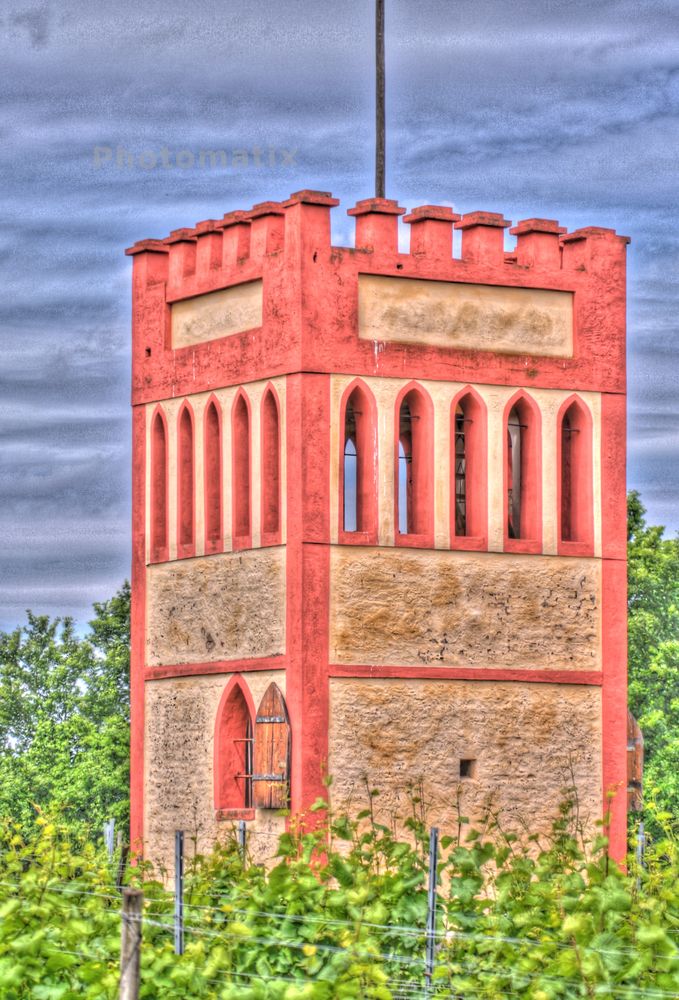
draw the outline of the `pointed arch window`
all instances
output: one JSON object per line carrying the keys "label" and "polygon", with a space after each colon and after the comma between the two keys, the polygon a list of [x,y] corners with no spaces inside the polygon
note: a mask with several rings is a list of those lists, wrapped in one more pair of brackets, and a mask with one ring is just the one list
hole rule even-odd
{"label": "pointed arch window", "polygon": [[451,546],[455,548],[482,549],[487,546],[487,419],[485,403],[473,390],[468,389],[454,399],[451,410]]}
{"label": "pointed arch window", "polygon": [[397,400],[396,421],[395,486],[396,514],[396,540],[398,544],[429,545],[433,544],[433,407],[427,394],[417,386],[407,391]]}
{"label": "pointed arch window", "polygon": [[222,463],[221,413],[217,400],[211,399],[206,408],[204,424],[204,480],[205,502],[205,551],[211,553],[221,551],[223,534]]}
{"label": "pointed arch window", "polygon": [[470,428],[467,426],[470,422],[463,405],[458,403],[454,412],[454,529],[455,536],[468,536],[468,501],[470,500],[468,459],[470,448]]}
{"label": "pointed arch window", "polygon": [[254,744],[253,731],[253,706],[249,693],[240,678],[233,678],[225,690],[217,713],[215,739],[214,784],[215,810],[229,812],[253,808],[252,782]]}
{"label": "pointed arch window", "polygon": [[579,428],[572,426],[570,411],[566,411],[562,418],[561,427],[561,460],[560,464],[561,484],[561,502],[560,519],[561,537],[562,541],[570,541],[575,540],[577,533],[575,525],[575,512],[573,508],[577,490],[574,462],[577,443],[573,439],[579,432]]}
{"label": "pointed arch window", "polygon": [[360,382],[349,388],[342,401],[341,410],[342,429],[340,467],[340,537],[342,541],[374,544],[377,539],[377,461],[376,408],[374,398],[368,388]]}
{"label": "pointed arch window", "polygon": [[178,428],[177,486],[178,490],[178,500],[177,509],[178,523],[177,540],[179,557],[195,555],[194,451],[194,438],[192,410],[185,403],[180,410]]}
{"label": "pointed arch window", "polygon": [[168,469],[167,446],[167,428],[162,410],[158,409],[153,418],[151,432],[151,495],[150,499],[151,543],[151,561],[164,561],[168,559]]}
{"label": "pointed arch window", "polygon": [[505,417],[505,519],[505,548],[510,551],[540,552],[542,539],[541,512],[541,455],[540,412],[535,403],[526,396],[522,395],[508,406]]}
{"label": "pointed arch window", "polygon": [[557,421],[558,447],[559,485],[558,489],[559,507],[558,518],[560,551],[584,554],[591,550],[593,542],[592,463],[592,425],[590,412],[580,400],[575,399],[564,406]]}
{"label": "pointed arch window", "polygon": [[261,474],[262,492],[262,544],[278,544],[281,538],[281,477],[280,473],[281,457],[280,425],[278,401],[272,389],[268,388],[264,395],[262,402],[261,422],[262,466]]}
{"label": "pointed arch window", "polygon": [[232,416],[232,434],[233,474],[232,478],[233,538],[234,548],[250,547],[251,541],[251,464],[250,415],[249,406],[246,395],[241,391],[235,400]]}
{"label": "pointed arch window", "polygon": [[522,425],[520,415],[516,407],[510,411],[507,430],[507,471],[508,483],[507,488],[508,516],[507,529],[508,537],[513,539],[522,537],[521,523],[522,503],[524,495],[524,482],[522,474],[522,445],[524,441],[524,432],[526,425]]}

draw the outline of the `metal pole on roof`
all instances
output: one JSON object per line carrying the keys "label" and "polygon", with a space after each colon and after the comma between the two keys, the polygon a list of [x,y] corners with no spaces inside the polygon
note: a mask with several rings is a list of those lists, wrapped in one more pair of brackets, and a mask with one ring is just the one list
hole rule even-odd
{"label": "metal pole on roof", "polygon": [[375,169],[375,197],[380,198],[385,198],[385,0],[376,0],[376,16],[375,20],[376,32],[376,146]]}

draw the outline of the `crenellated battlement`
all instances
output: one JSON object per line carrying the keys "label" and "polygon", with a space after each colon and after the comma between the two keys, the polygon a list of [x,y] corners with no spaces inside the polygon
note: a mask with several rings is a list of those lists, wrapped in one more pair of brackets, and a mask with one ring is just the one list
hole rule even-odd
{"label": "crenellated battlement", "polygon": [[[629,239],[608,228],[588,227],[569,233],[555,219],[529,218],[513,224],[501,214],[482,210],[458,215],[450,205],[419,205],[408,212],[393,199],[367,198],[347,210],[355,225],[354,247],[332,245],[330,212],[340,204],[329,192],[304,189],[281,201],[267,201],[171,231],[165,238],[141,240],[125,252],[134,257],[135,330],[139,364],[135,366],[135,387],[147,398],[211,385],[216,365],[222,379],[235,378],[245,364],[254,379],[267,368],[333,370],[340,355],[366,374],[400,374],[405,363],[425,378],[474,378],[480,364],[499,383],[515,382],[517,370],[529,370],[544,387],[559,385],[566,372],[583,388],[618,387],[624,367],[625,246]],[[506,229],[515,246],[506,247]]]}
{"label": "crenellated battlement", "polygon": [[[628,243],[630,239],[606,228],[588,227],[569,233],[555,220],[532,218],[520,221],[514,226],[499,213],[476,211],[460,215],[446,205],[424,205],[413,208],[409,214],[395,200],[372,198],[360,201],[346,213],[355,219],[355,247],[335,247],[331,249],[373,255],[376,260],[396,256],[443,262],[447,260],[506,270],[526,269],[556,271],[581,268],[591,254]],[[175,230],[163,239],[141,239],[125,252],[130,255],[145,253],[167,253],[168,287],[173,298],[194,295],[205,285],[219,284],[220,278],[228,280],[238,271],[296,244],[300,235],[317,241],[317,248],[331,250],[329,212],[340,203],[327,192],[304,190],[292,194],[286,201],[264,201],[245,211],[230,211],[220,220],[209,219]],[[409,229],[409,254],[399,253],[401,222]],[[453,228],[462,232],[460,257],[453,253]],[[517,238],[515,250],[506,251],[504,231]]]}

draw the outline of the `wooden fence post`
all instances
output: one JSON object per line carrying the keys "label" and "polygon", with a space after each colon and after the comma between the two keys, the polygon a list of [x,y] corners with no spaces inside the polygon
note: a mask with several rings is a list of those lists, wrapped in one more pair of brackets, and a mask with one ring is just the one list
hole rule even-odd
{"label": "wooden fence post", "polygon": [[142,924],[143,892],[137,889],[124,888],[122,899],[122,914],[119,1000],[138,1000],[140,981],[140,957],[142,934]]}

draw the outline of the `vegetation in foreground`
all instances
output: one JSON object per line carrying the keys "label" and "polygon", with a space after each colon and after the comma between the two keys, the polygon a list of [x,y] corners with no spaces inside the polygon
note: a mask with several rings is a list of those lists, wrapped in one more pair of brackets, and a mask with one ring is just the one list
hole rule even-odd
{"label": "vegetation in foreground", "polygon": [[[548,843],[520,845],[491,824],[464,843],[444,841],[437,933],[437,967],[429,996],[464,997],[592,998],[679,997],[679,850],[675,826],[679,812],[679,539],[665,539],[662,528],[648,526],[639,496],[629,495],[629,697],[646,739],[645,805],[642,817],[651,837],[644,870],[622,873],[607,860],[604,839],[586,849],[573,838],[567,809]],[[126,584],[111,600],[96,605],[88,634],[79,638],[72,623],[29,614],[27,625],[0,636],[0,815],[13,817],[0,826],[0,996],[9,1000],[117,996],[120,918],[116,868],[100,850],[103,821],[114,816],[118,830],[127,828],[129,747],[129,588]],[[270,871],[244,862],[233,844],[224,844],[209,857],[193,859],[187,881],[187,948],[181,959],[173,954],[171,918],[173,899],[147,868],[125,872],[127,882],[143,878],[146,900],[142,997],[297,998],[404,998],[423,995],[427,863],[424,825],[412,819],[409,843],[397,841],[389,830],[363,818],[329,818],[324,831],[286,834],[280,841],[279,864]]]}
{"label": "vegetation in foreground", "polygon": [[[209,857],[196,857],[189,863],[186,890],[186,951],[180,958],[173,953],[172,896],[144,867],[126,871],[126,881],[144,885],[145,901],[141,998],[211,997],[226,1000],[330,1000],[336,998],[391,1000],[419,997],[533,998],[667,998],[679,996],[679,845],[670,832],[647,853],[646,868],[623,873],[607,858],[605,837],[585,848],[574,833],[571,808],[566,807],[549,840],[522,845],[491,821],[461,842],[444,839],[440,868],[435,970],[429,994],[424,989],[425,928],[427,911],[428,831],[418,818],[407,821],[408,840],[397,840],[389,828],[372,822],[368,811],[354,821],[331,817],[315,831],[284,833],[279,842],[278,863],[270,870],[244,861],[235,843],[225,843]],[[5,825],[0,839],[0,995],[7,1000],[117,997],[121,901],[108,857],[55,821],[40,817],[30,836]],[[327,815],[319,801],[317,819]]]}

